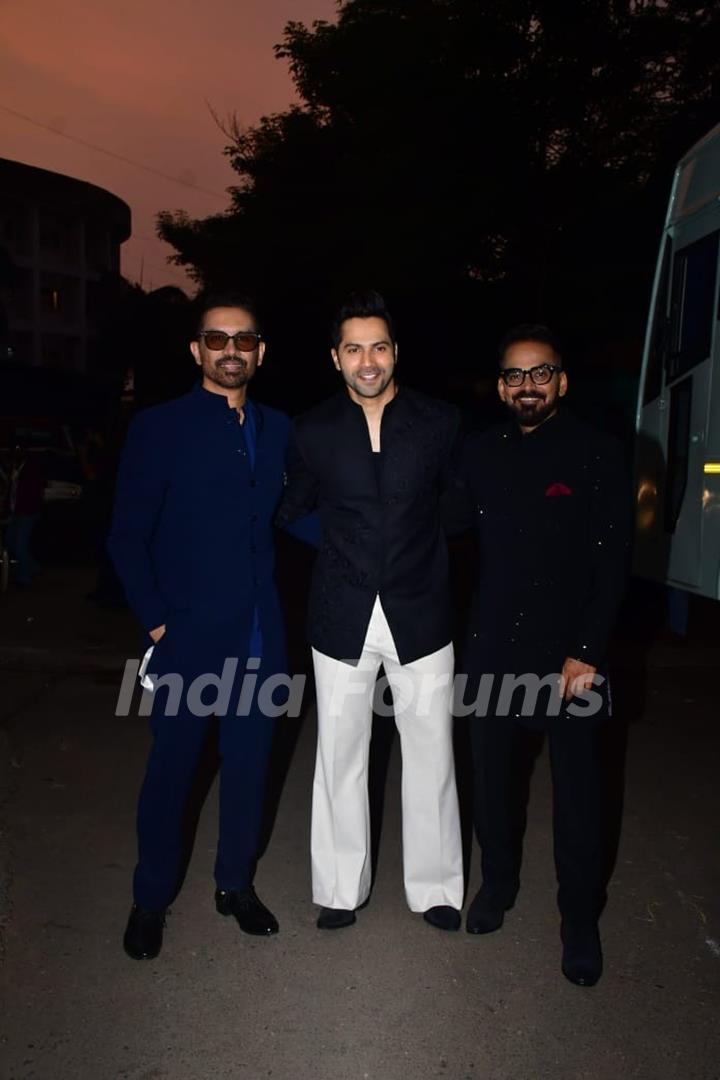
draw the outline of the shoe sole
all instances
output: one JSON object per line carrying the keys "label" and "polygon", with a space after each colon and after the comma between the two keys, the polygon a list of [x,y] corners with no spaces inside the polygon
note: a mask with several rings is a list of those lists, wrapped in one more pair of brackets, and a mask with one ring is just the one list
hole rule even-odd
{"label": "shoe sole", "polygon": [[584,976],[574,977],[563,967],[561,967],[562,973],[566,979],[574,985],[586,988],[590,988],[596,985],[599,981],[602,975],[602,971],[596,975],[590,976]]}
{"label": "shoe sole", "polygon": [[355,924],[357,920],[354,916],[351,920],[337,923],[325,924],[319,921],[316,924],[317,929],[322,930],[334,930],[347,928]]}
{"label": "shoe sole", "polygon": [[137,961],[148,960],[152,960],[156,958],[160,955],[161,949],[159,949],[155,952],[149,953],[138,953],[133,951],[124,944],[123,947],[127,956]]}
{"label": "shoe sole", "polygon": [[514,902],[505,907],[499,922],[495,925],[488,927],[470,927],[466,921],[466,932],[475,936],[488,934],[496,932],[501,929],[504,923],[504,918],[507,911],[511,910],[514,905]]}
{"label": "shoe sole", "polygon": [[[253,930],[243,927],[238,920],[238,926],[241,931],[251,936],[264,937],[268,937],[273,936],[279,932],[279,925],[267,930]],[[216,910],[221,916],[226,917],[234,916],[234,911],[227,909],[216,901]]]}

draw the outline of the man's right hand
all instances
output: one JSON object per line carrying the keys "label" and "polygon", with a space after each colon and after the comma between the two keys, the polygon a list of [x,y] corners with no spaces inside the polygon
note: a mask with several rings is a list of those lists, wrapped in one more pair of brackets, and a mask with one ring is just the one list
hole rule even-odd
{"label": "man's right hand", "polygon": [[164,635],[166,631],[166,625],[164,624],[149,631],[149,634],[154,643],[157,644]]}

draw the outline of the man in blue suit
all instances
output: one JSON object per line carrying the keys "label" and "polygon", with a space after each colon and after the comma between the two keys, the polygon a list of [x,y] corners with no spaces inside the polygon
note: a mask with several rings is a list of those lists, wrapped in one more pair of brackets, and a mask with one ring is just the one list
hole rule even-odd
{"label": "man in blue suit", "polygon": [[[282,490],[289,423],[285,415],[249,400],[246,387],[263,361],[265,348],[252,302],[243,296],[217,294],[200,300],[197,333],[189,348],[203,376],[190,394],[141,412],[130,426],[119,474],[114,517],[107,545],[129,601],[147,634],[147,646],[154,645],[148,671],[156,690],[152,716],[153,744],[138,805],[138,862],[134,877],[134,901],[124,938],[125,951],[135,959],[153,958],[161,950],[166,907],[176,893],[182,869],[182,818],[212,713],[219,717],[220,787],[219,836],[215,868],[217,912],[235,917],[243,931],[260,936],[278,932],[278,922],[256,895],[252,883],[260,830],[266,770],[273,733],[273,719],[258,706],[257,695],[239,694],[246,671],[257,677],[253,685],[259,689],[266,678],[286,672],[284,629],[275,583],[272,518]],[[187,690],[202,675],[206,690],[237,661],[230,694],[217,693],[216,707]],[[184,689],[179,707],[160,687],[181,677]]]}

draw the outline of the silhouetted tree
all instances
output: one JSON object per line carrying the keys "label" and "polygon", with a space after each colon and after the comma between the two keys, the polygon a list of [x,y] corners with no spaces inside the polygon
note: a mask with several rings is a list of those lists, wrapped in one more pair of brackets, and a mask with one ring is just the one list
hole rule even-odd
{"label": "silhouetted tree", "polygon": [[292,314],[293,328],[306,313],[306,328],[318,315],[318,296],[330,302],[351,286],[371,282],[386,290],[400,307],[423,314],[407,324],[423,323],[415,344],[436,365],[438,352],[428,346],[428,333],[444,333],[443,348],[472,347],[510,319],[544,318],[591,338],[639,332],[672,168],[679,155],[717,120],[720,8],[675,0],[581,0],[571,5],[521,0],[348,0],[338,5],[338,22],[288,23],[276,54],[288,62],[302,104],[264,119],[245,132],[229,126],[227,154],[240,177],[227,213],[198,221],[181,214],[160,214],[159,234],[177,250],[176,259],[205,284],[233,277]]}

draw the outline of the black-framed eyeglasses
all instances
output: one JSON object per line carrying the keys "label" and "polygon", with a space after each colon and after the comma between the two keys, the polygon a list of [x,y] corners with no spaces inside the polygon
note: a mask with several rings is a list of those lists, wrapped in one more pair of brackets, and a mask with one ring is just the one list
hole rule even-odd
{"label": "black-framed eyeglasses", "polygon": [[257,348],[261,339],[261,334],[250,331],[240,331],[232,335],[220,330],[205,330],[198,333],[198,337],[203,339],[207,348],[212,351],[220,351],[225,348],[229,340],[232,340],[236,349],[242,352],[252,352]]}
{"label": "black-framed eyeglasses", "polygon": [[526,376],[530,376],[532,382],[537,385],[547,384],[557,372],[563,369],[558,365],[546,363],[528,369],[516,368],[501,369],[499,374],[508,387],[518,387],[524,384]]}

